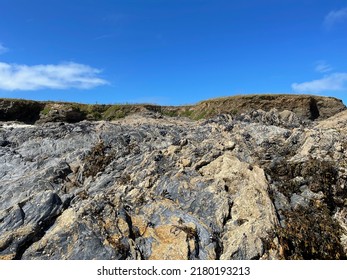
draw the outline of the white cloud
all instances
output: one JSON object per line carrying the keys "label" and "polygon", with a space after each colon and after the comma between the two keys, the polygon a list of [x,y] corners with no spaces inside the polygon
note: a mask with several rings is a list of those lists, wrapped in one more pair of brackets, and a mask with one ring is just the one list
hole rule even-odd
{"label": "white cloud", "polygon": [[293,83],[292,85],[292,89],[297,92],[302,93],[320,93],[326,91],[340,91],[347,90],[347,73],[333,73],[323,77],[322,79],[315,80],[307,82],[299,83]]}
{"label": "white cloud", "polygon": [[347,7],[346,7],[339,10],[334,10],[330,12],[326,16],[324,20],[324,26],[329,29],[334,25],[337,23],[343,22],[343,21],[347,20]]}
{"label": "white cloud", "polygon": [[330,72],[334,69],[331,66],[324,61],[317,61],[316,64],[315,71],[321,73],[325,73]]}
{"label": "white cloud", "polygon": [[11,64],[0,62],[0,89],[9,91],[18,90],[28,90],[51,89],[66,89],[70,88],[87,89],[107,84],[107,81],[96,76],[101,72],[101,71],[90,66],[71,62],[54,65],[37,65],[31,66],[25,65]]}
{"label": "white cloud", "polygon": [[4,46],[1,42],[0,45],[0,55],[8,51],[8,48],[4,47]]}

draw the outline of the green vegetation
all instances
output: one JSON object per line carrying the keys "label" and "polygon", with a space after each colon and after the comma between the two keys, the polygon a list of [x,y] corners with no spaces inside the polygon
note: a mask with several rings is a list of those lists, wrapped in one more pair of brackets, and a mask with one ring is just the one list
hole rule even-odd
{"label": "green vegetation", "polygon": [[171,110],[163,110],[162,113],[163,115],[171,117],[177,117],[178,115],[177,111]]}
{"label": "green vegetation", "polygon": [[206,118],[207,114],[208,116],[207,112],[201,111],[197,111],[199,112],[194,112],[193,116],[192,114],[192,119],[195,120],[200,120]]}
{"label": "green vegetation", "polygon": [[127,110],[129,105],[111,105],[102,115],[104,120],[113,120],[121,118],[123,118],[127,115],[126,113],[130,110]]}
{"label": "green vegetation", "polygon": [[190,109],[186,108],[184,111],[183,110],[181,114],[180,114],[181,116],[191,118],[194,111]]}
{"label": "green vegetation", "polygon": [[49,111],[50,113],[51,107],[48,105],[47,104],[41,112],[40,110],[40,114],[44,115],[48,115]]}

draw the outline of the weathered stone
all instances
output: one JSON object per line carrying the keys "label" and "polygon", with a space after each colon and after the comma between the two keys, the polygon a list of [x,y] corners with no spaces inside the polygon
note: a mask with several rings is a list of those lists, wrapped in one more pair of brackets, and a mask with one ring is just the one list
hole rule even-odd
{"label": "weathered stone", "polygon": [[[326,99],[306,97],[290,99],[289,104],[280,104],[284,97],[270,98],[251,97],[254,103],[246,105],[245,99],[240,99],[242,110],[238,115],[219,114],[207,120],[193,121],[186,118],[170,118],[156,113],[150,114],[146,110],[116,121],[66,123],[69,109],[59,104],[46,115],[60,122],[37,123],[33,125],[6,122],[1,124],[0,136],[0,181],[0,259],[206,259],[296,259],[300,258],[345,259],[347,251],[346,212],[347,206],[346,169],[347,155],[345,151],[347,140],[346,111],[323,121],[323,118],[333,115],[328,109],[338,101],[323,103]],[[220,101],[210,101],[209,108],[220,108],[223,114]],[[16,103],[0,105],[12,108]],[[208,104],[196,105],[201,109]],[[293,109],[295,104],[303,107]]]}
{"label": "weathered stone", "polygon": [[229,213],[223,213],[224,229],[222,236],[223,252],[220,259],[252,259],[261,257],[264,252],[262,239],[265,239],[269,232],[273,230],[278,222],[276,217],[276,213],[268,194],[268,184],[263,170],[256,166],[250,171],[248,165],[239,161],[236,157],[229,153],[227,153],[200,170],[204,176],[210,176],[216,179],[222,179],[227,184],[228,192],[232,194],[232,206]]}

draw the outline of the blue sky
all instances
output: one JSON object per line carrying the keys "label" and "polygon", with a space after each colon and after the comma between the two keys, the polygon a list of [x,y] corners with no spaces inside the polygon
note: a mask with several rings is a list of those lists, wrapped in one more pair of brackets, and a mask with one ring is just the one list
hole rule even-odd
{"label": "blue sky", "polygon": [[27,0],[0,0],[0,97],[8,97],[44,100],[72,101],[90,103],[138,103],[145,102],[170,105],[189,104],[209,98],[239,94],[268,93],[306,93],[337,97],[347,102],[347,0],[248,0],[242,1],[220,0]]}

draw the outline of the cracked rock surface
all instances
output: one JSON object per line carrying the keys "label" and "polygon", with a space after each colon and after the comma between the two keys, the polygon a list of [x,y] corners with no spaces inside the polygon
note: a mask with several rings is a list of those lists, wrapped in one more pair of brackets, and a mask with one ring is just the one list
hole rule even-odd
{"label": "cracked rock surface", "polygon": [[0,259],[181,259],[185,260],[244,259],[345,259],[347,251],[347,153],[347,112],[342,112],[328,119],[315,121],[304,119],[291,111],[255,110],[238,116],[223,114],[206,120],[194,121],[184,118],[172,118],[156,114],[136,114],[117,121],[104,121],[69,123],[56,122],[30,125],[15,123],[2,123],[0,130]]}

